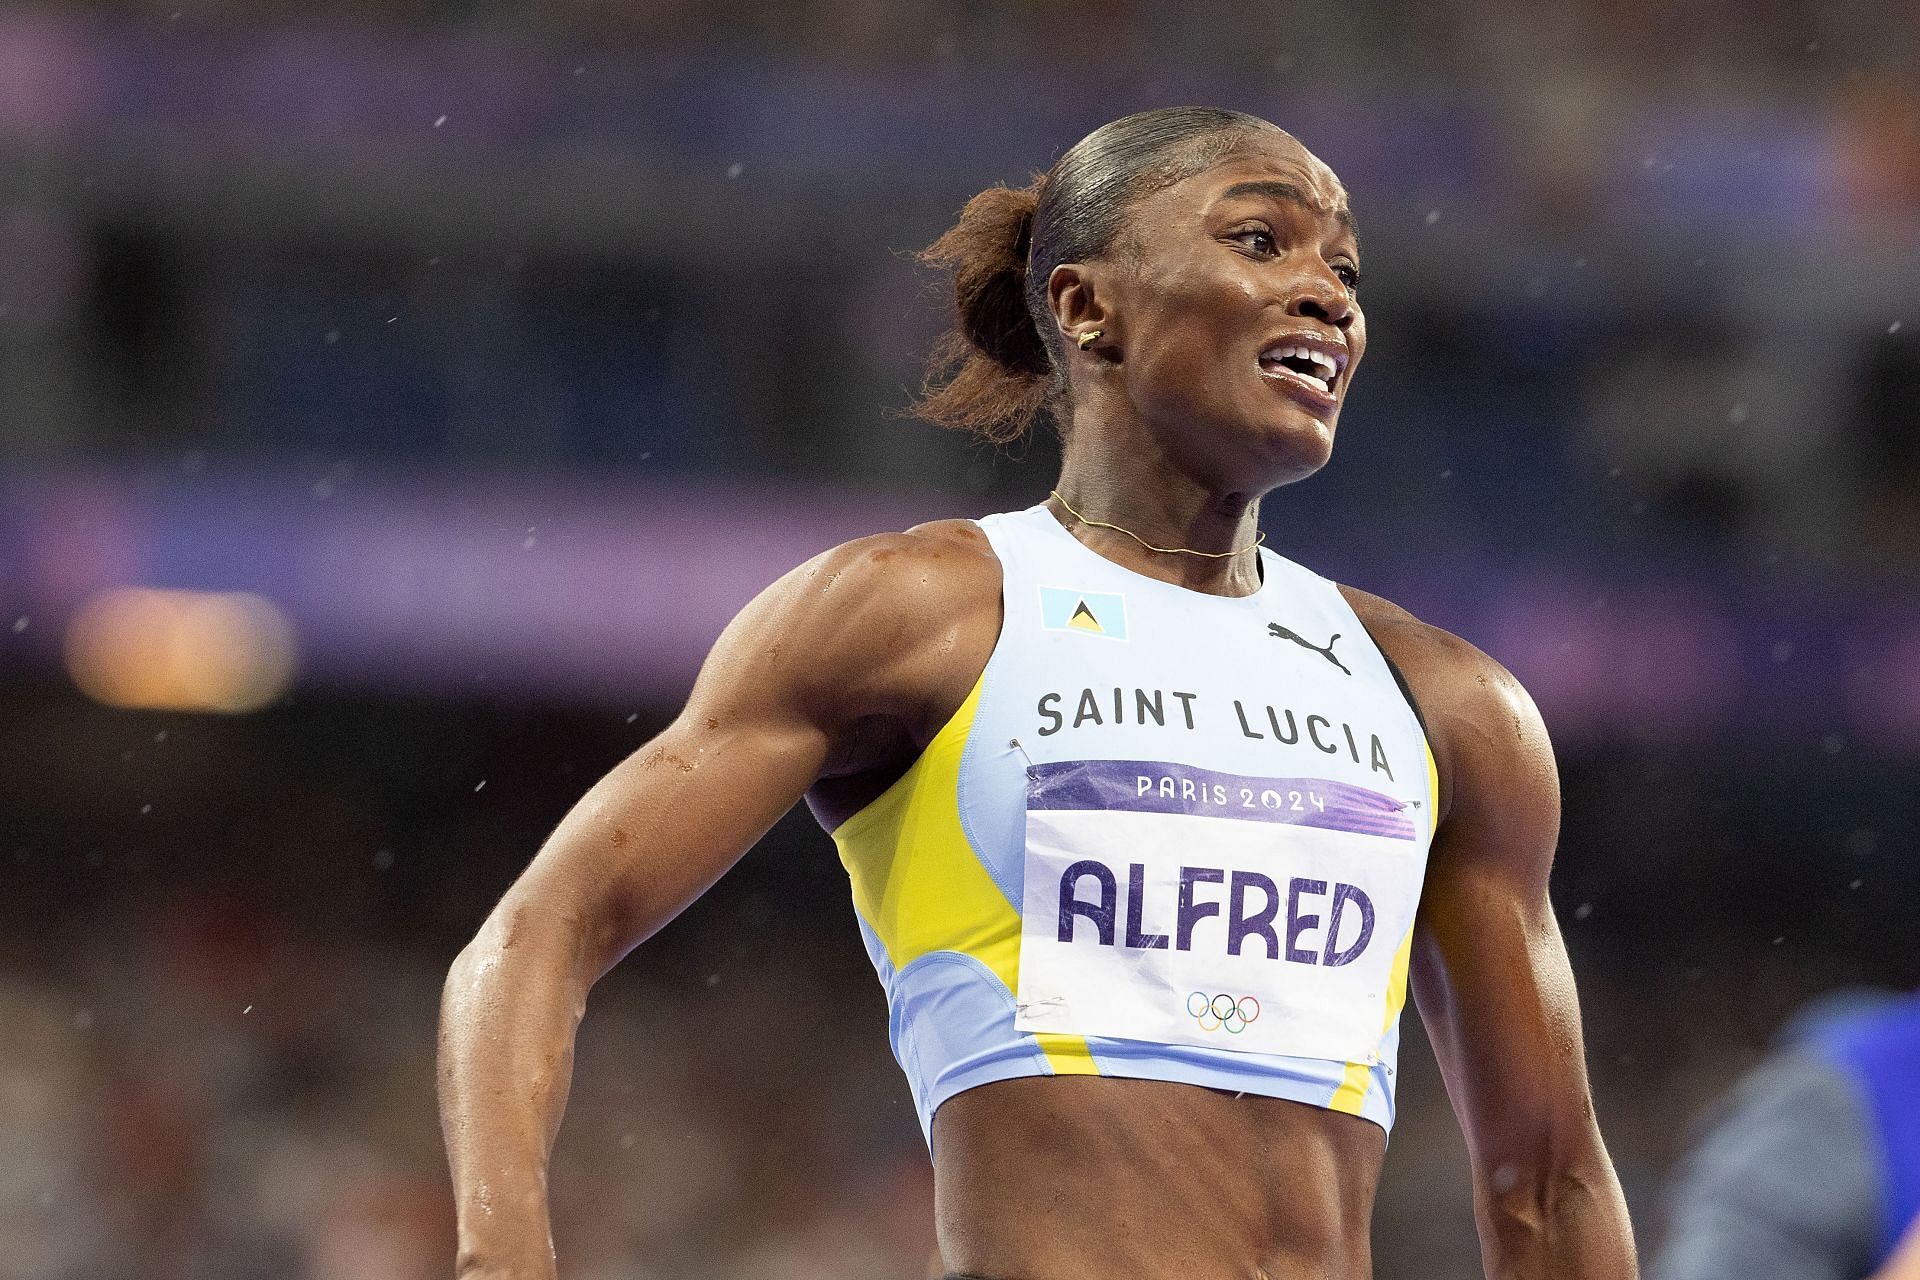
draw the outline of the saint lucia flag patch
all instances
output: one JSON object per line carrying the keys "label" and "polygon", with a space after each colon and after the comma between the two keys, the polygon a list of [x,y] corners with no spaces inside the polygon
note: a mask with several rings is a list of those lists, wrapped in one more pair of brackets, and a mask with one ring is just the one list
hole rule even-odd
{"label": "saint lucia flag patch", "polygon": [[1039,587],[1043,629],[1076,631],[1122,640],[1128,638],[1124,597],[1120,594],[1084,591],[1043,585]]}

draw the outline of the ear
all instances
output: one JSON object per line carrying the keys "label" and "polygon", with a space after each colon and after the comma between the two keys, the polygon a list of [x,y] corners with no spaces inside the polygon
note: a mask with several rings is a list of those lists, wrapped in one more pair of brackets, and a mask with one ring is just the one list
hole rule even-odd
{"label": "ear", "polygon": [[1061,263],[1050,272],[1047,288],[1050,310],[1069,350],[1076,348],[1082,335],[1096,329],[1103,331],[1099,347],[1111,346],[1117,338],[1114,315],[1106,305],[1106,296],[1101,289],[1101,274],[1098,263]]}

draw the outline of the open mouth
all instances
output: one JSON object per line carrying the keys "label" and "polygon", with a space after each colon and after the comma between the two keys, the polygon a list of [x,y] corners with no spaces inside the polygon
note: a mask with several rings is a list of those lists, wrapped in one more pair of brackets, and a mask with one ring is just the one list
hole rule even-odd
{"label": "open mouth", "polygon": [[1259,355],[1259,364],[1262,375],[1299,384],[1330,400],[1348,359],[1344,350],[1320,340],[1310,343],[1298,340],[1289,340],[1272,345]]}

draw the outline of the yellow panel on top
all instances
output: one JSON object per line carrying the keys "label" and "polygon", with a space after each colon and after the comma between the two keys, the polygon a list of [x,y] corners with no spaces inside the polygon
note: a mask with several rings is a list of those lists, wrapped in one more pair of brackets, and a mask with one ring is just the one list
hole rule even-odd
{"label": "yellow panel on top", "polygon": [[[1390,972],[1382,1031],[1383,1038],[1403,1010],[1407,991],[1413,930],[1411,926],[1397,948]],[[1360,1114],[1371,1075],[1373,1064],[1365,1062],[1348,1062],[1340,1083],[1328,1104],[1330,1109],[1355,1115]],[[1428,784],[1430,821],[1437,823],[1439,815],[1439,791],[1437,767],[1431,748],[1427,746],[1424,755]]]}
{"label": "yellow panel on top", "polygon": [[[934,951],[961,952],[982,962],[1011,993],[1017,991],[1021,920],[979,860],[961,825],[958,807],[959,769],[983,687],[985,673],[908,771],[875,800],[841,824],[832,834],[851,881],[855,909],[879,938],[896,973],[920,957]],[[1098,1074],[1083,1036],[1046,1035],[1037,1039],[1056,1074]]]}

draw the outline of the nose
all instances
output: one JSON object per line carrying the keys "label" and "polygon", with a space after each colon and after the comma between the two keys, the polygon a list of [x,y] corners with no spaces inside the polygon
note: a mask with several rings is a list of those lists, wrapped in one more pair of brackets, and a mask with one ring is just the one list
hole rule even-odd
{"label": "nose", "polygon": [[1350,294],[1336,277],[1327,276],[1304,282],[1291,300],[1288,310],[1291,315],[1315,320],[1332,326],[1344,332],[1350,327],[1354,314],[1353,302]]}

